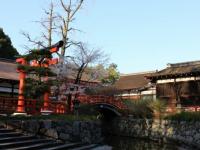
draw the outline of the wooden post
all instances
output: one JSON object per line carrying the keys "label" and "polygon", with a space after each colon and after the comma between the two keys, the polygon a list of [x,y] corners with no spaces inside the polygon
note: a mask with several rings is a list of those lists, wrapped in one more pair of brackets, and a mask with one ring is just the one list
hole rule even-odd
{"label": "wooden post", "polygon": [[49,110],[49,94],[50,93],[46,92],[45,91],[44,98],[43,111]]}
{"label": "wooden post", "polygon": [[[25,106],[24,91],[25,79],[26,75],[24,71],[22,70],[18,70],[19,72],[19,89],[18,100],[16,112],[15,111],[14,115],[23,114],[25,115],[26,114],[25,110]],[[23,58],[19,58],[15,61],[17,62],[23,65],[27,64],[26,63],[26,60]]]}
{"label": "wooden post", "polygon": [[[41,111],[42,114],[47,114],[47,115],[52,113],[52,111],[50,109],[50,104],[49,95],[49,91],[48,91],[44,93],[44,98],[43,109]],[[47,63],[43,65],[48,68],[50,64],[51,65],[56,64],[58,63],[58,59],[47,59]],[[48,76],[46,76],[45,79],[45,81],[48,81]]]}
{"label": "wooden post", "polygon": [[[44,100],[43,107],[41,111],[41,113],[47,115],[52,113],[51,109],[50,111],[49,108],[50,110],[49,104],[50,106],[49,95],[49,91],[48,91],[44,93]],[[47,61],[48,63],[43,66],[48,67],[49,67],[49,62],[50,60]],[[45,79],[46,83],[48,80],[48,76],[46,76]]]}

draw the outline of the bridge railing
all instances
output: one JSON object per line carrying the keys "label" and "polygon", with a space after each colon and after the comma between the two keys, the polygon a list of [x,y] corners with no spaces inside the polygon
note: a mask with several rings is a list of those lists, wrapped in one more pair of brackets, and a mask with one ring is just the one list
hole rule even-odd
{"label": "bridge railing", "polygon": [[67,111],[66,103],[62,101],[51,101],[50,104],[50,108],[49,109],[55,114],[63,114],[69,111]]}
{"label": "bridge railing", "polygon": [[126,107],[121,100],[118,100],[117,98],[109,96],[99,95],[90,95],[92,96],[86,95],[79,95],[78,98],[79,99],[81,103],[86,103],[90,104],[101,103],[105,103],[113,105],[120,109],[126,109]]}

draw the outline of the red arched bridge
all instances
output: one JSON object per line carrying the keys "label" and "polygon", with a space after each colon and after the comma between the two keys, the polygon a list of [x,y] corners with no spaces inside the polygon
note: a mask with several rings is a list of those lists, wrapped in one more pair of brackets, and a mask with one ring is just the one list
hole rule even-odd
{"label": "red arched bridge", "polygon": [[[80,95],[76,98],[80,101],[80,103],[95,105],[99,107],[100,108],[109,109],[116,112],[117,114],[117,110],[122,109],[126,109],[125,105],[119,100],[114,97],[106,96],[92,96],[84,95]],[[11,114],[15,112],[16,111],[18,102],[18,98],[0,97],[0,113],[7,114]],[[42,109],[43,103],[41,100],[29,99],[25,99],[25,110],[27,114],[40,114],[40,113]],[[70,110],[67,110],[67,108],[66,101],[50,101],[49,108],[50,111],[55,114],[62,114],[70,112]]]}
{"label": "red arched bridge", "polygon": [[112,105],[117,108],[120,109],[124,109],[126,108],[124,104],[123,105],[122,101],[116,98],[111,96],[97,95],[87,96],[89,95],[80,95],[79,94],[78,99],[81,102],[79,103],[94,104],[107,104]]}

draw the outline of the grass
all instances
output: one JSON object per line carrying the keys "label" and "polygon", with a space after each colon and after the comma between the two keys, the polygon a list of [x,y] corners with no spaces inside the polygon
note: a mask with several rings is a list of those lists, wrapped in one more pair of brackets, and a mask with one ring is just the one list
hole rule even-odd
{"label": "grass", "polygon": [[0,120],[2,121],[11,120],[56,120],[71,121],[92,121],[97,120],[96,117],[97,116],[85,115],[81,115],[77,116],[73,115],[64,115],[58,114],[60,115],[44,115],[28,116],[19,116],[21,115],[15,116],[0,116]]}
{"label": "grass", "polygon": [[164,119],[169,120],[184,121],[200,121],[200,112],[182,112],[180,113],[179,113],[171,115],[166,116]]}

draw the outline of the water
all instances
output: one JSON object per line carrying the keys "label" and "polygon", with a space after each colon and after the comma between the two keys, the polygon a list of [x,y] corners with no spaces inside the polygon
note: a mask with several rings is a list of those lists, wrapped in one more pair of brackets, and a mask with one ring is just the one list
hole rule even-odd
{"label": "water", "polygon": [[109,136],[111,137],[107,137],[106,141],[105,139],[105,143],[107,146],[107,148],[103,148],[102,150],[111,150],[109,149],[116,150],[193,150],[190,148],[186,148],[185,146],[181,146],[173,143],[167,144],[160,144],[157,142],[148,140],[138,139],[125,137]]}

